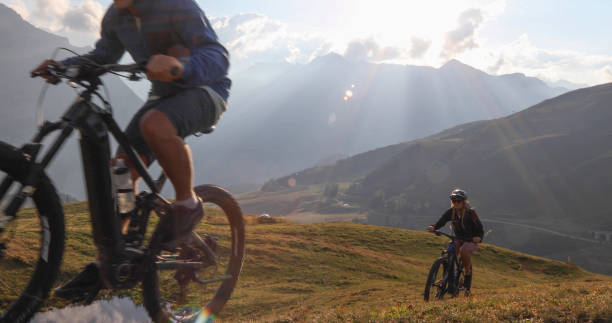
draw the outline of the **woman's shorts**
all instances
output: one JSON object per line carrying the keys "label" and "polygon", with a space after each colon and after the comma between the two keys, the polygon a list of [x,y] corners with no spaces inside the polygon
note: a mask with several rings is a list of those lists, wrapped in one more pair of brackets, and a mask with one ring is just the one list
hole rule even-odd
{"label": "woman's shorts", "polygon": [[478,246],[476,243],[458,240],[455,240],[455,249],[459,254],[463,249],[471,254],[475,252],[478,248]]}

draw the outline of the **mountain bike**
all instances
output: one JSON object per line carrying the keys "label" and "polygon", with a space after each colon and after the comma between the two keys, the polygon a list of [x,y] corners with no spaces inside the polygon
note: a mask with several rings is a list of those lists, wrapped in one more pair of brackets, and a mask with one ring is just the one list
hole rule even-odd
{"label": "mountain bike", "polygon": [[443,250],[440,257],[434,261],[429,272],[424,292],[424,300],[429,302],[430,298],[442,299],[448,292],[455,298],[463,289],[464,275],[462,261],[456,254],[455,243],[456,237],[439,231],[433,231],[438,236],[442,235],[448,237],[451,241],[446,249]]}
{"label": "mountain bike", "polygon": [[[245,252],[245,226],[241,208],[229,192],[217,186],[203,185],[195,188],[196,194],[208,205],[216,206],[203,219],[190,236],[184,238],[178,247],[169,251],[163,250],[161,240],[163,229],[156,225],[154,214],[160,217],[168,216],[169,203],[160,193],[166,180],[163,173],[154,181],[113,118],[111,104],[97,91],[103,84],[100,77],[108,73],[123,76],[135,81],[142,79],[145,64],[117,65],[100,65],[90,62],[79,66],[50,66],[45,73],[56,84],[64,80],[80,90],[77,98],[57,122],[44,122],[31,142],[17,148],[5,143],[0,143],[0,170],[6,174],[0,185],[0,205],[4,205],[0,218],[0,322],[26,322],[40,309],[59,275],[65,244],[66,232],[63,207],[54,186],[45,171],[75,129],[80,132],[80,146],[94,242],[98,252],[97,262],[91,263],[98,267],[102,283],[78,300],[90,304],[103,287],[115,290],[131,289],[141,283],[143,303],[153,322],[205,322],[206,318],[219,313],[230,297],[235,287],[241,271]],[[111,158],[109,134],[113,136],[149,189],[136,196],[136,211],[132,213],[127,230],[122,228],[113,187],[110,164]],[[60,133],[48,148],[43,149],[43,139],[56,132]],[[27,279],[14,279],[29,271]],[[34,209],[24,207],[33,200]]]}

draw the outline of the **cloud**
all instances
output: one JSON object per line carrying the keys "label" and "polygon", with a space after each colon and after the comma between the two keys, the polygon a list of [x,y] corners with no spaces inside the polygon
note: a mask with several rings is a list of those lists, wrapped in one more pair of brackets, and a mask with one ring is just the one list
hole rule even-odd
{"label": "cloud", "polygon": [[612,82],[612,66],[610,65],[606,65],[602,70],[603,80],[608,82]]}
{"label": "cloud", "polygon": [[501,47],[492,55],[483,49],[467,54],[462,58],[467,63],[480,68],[486,68],[491,73],[495,72],[499,74],[520,72],[530,76],[539,77],[548,81],[555,82],[559,80],[564,80],[576,83],[593,85],[612,81],[612,55],[591,54],[583,52],[559,49],[545,49],[532,44],[527,34],[523,34],[517,39]]}
{"label": "cloud", "polygon": [[498,72],[504,64],[505,62],[503,56],[500,56],[496,63],[488,68],[487,67],[487,72],[491,74],[497,74]]}
{"label": "cloud", "polygon": [[62,21],[65,14],[70,8],[69,0],[32,0],[31,2],[34,8],[28,14],[30,20],[35,26],[46,28],[52,31],[57,32],[63,28]]}
{"label": "cloud", "polygon": [[456,55],[471,49],[478,47],[475,37],[475,33],[478,27],[480,26],[484,19],[482,11],[479,9],[472,8],[465,11],[458,17],[458,27],[446,34],[445,41],[441,55],[442,58],[448,59],[452,58]]}
{"label": "cloud", "polygon": [[66,30],[89,33],[97,33],[100,27],[101,19],[104,14],[104,10],[102,6],[98,1],[87,0],[82,2],[76,7],[72,7],[66,11],[63,15],[62,21]]}
{"label": "cloud", "polygon": [[247,65],[257,62],[276,62],[305,63],[310,61],[318,56],[328,54],[332,45],[322,37],[315,34],[291,32],[287,24],[271,19],[265,15],[254,13],[245,13],[223,17],[211,17],[211,22],[221,42],[227,47],[231,54],[233,63],[240,65]]}
{"label": "cloud", "polygon": [[98,36],[101,20],[105,12],[103,7],[97,0],[87,0],[81,1],[77,4],[71,4],[71,0],[26,0],[14,0],[8,5],[18,12],[22,17],[35,26],[67,37],[75,44],[80,45],[91,45]]}
{"label": "cloud", "polygon": [[431,40],[422,39],[417,37],[412,37],[411,42],[412,45],[410,51],[410,57],[415,59],[423,57],[426,52],[428,51],[432,44]]}
{"label": "cloud", "polygon": [[404,50],[397,47],[381,47],[374,39],[368,39],[366,40],[355,40],[349,43],[344,54],[345,58],[356,61],[366,61],[379,62],[396,59],[403,57],[405,53]]}
{"label": "cloud", "polygon": [[14,0],[14,1],[7,3],[7,6],[16,11],[23,19],[27,20],[29,16],[29,11],[26,5],[24,0]]}

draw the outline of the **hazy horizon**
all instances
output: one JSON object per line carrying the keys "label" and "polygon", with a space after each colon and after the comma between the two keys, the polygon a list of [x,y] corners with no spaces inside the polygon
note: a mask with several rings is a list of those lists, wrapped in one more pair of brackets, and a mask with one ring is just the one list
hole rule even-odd
{"label": "hazy horizon", "polygon": [[[591,0],[587,3],[575,1],[472,0],[419,2],[415,1],[400,2],[389,0],[373,2],[364,0],[268,1],[233,0],[220,2],[197,0],[210,19],[221,40],[232,53],[233,72],[241,71],[257,63],[305,63],[333,51],[353,60],[439,67],[453,58],[492,74],[522,73],[551,82],[564,81],[591,86],[612,81],[612,43],[597,41],[600,31],[612,29],[612,2]],[[66,37],[76,46],[91,46],[97,38],[100,20],[111,0],[0,0],[36,26]]]}

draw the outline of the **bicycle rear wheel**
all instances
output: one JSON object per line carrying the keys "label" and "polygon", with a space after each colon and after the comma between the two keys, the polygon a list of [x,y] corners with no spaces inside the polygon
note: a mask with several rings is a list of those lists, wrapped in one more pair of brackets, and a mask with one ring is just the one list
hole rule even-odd
{"label": "bicycle rear wheel", "polygon": [[446,291],[446,287],[448,279],[446,273],[448,265],[448,261],[445,257],[441,257],[436,260],[432,265],[429,273],[424,292],[424,300],[428,301],[431,299],[442,299]]}
{"label": "bicycle rear wheel", "polygon": [[[39,179],[32,198],[35,207],[21,210],[18,217],[9,223],[0,237],[0,243],[5,247],[0,250],[0,322],[27,322],[40,308],[48,297],[51,288],[57,276],[61,262],[64,248],[64,215],[60,200],[49,178],[43,174]],[[0,180],[7,176],[15,181],[14,186],[24,180],[28,173],[29,163],[25,156],[17,149],[7,144],[0,142]],[[13,195],[9,189],[0,201],[0,206],[4,207],[7,202],[11,201]]]}
{"label": "bicycle rear wheel", "polygon": [[[206,185],[197,187],[195,191],[205,204],[212,204],[217,208],[207,208],[205,217],[193,232],[191,241],[181,246],[174,252],[160,252],[153,269],[144,275],[143,286],[144,305],[155,322],[191,322],[197,320],[203,322],[219,313],[231,296],[241,271],[244,256],[245,240],[244,220],[241,209],[229,192],[217,186]],[[172,264],[182,262],[194,263],[192,267],[182,266],[178,268],[172,268]]]}

